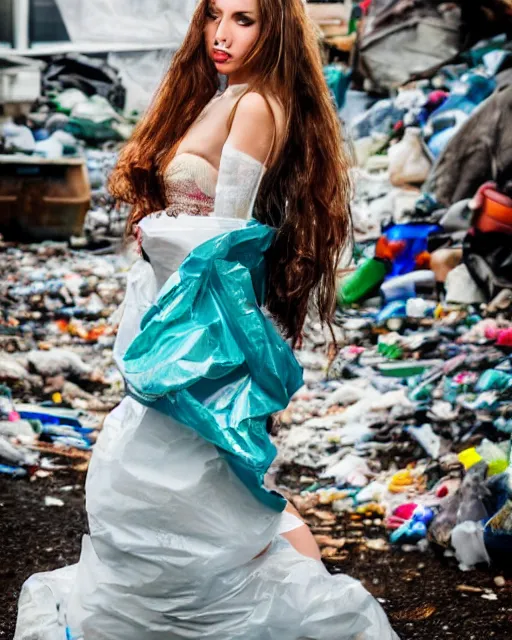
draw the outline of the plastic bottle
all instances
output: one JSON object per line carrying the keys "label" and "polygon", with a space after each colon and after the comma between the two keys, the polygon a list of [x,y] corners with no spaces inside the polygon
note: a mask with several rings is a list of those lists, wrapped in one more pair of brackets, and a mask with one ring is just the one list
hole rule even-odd
{"label": "plastic bottle", "polygon": [[388,266],[387,262],[376,258],[366,260],[357,270],[342,281],[338,290],[337,299],[339,306],[344,306],[356,303],[363,298],[382,283],[388,271]]}
{"label": "plastic bottle", "polygon": [[403,301],[417,297],[417,292],[421,289],[433,289],[435,286],[435,277],[432,271],[428,270],[422,270],[418,271],[412,271],[405,275],[395,277],[388,280],[381,286],[380,293],[385,303],[401,300]]}

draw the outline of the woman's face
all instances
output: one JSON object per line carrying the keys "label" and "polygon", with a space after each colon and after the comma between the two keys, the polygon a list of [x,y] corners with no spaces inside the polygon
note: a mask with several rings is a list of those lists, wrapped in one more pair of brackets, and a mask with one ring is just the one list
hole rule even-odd
{"label": "woman's face", "polygon": [[209,0],[207,20],[205,30],[205,37],[208,54],[214,62],[219,73],[229,76],[230,83],[247,81],[244,75],[243,67],[248,55],[253,48],[261,32],[261,20],[258,0]]}

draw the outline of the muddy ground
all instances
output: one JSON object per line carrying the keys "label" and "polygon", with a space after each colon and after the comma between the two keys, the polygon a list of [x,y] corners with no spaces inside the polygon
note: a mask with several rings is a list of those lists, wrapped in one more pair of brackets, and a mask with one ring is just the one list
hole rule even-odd
{"label": "muddy ground", "polygon": [[[436,556],[433,552],[424,553],[395,551],[387,552],[368,551],[360,552],[352,550],[346,561],[328,567],[333,572],[343,571],[363,581],[365,585],[382,603],[401,638],[408,640],[480,640],[484,639],[504,640],[512,638],[512,572],[495,568],[478,570],[468,573],[460,572],[454,560]],[[26,479],[15,480],[0,476],[0,638],[11,640],[14,635],[17,602],[21,585],[32,573],[54,569],[78,560],[82,535],[87,530],[82,489],[84,476],[78,473],[61,473],[57,476],[31,482]],[[44,507],[45,496],[60,498],[65,503],[65,507]],[[456,589],[460,584],[483,589],[481,593],[465,593]],[[493,579],[503,575],[507,581],[504,587],[498,588]],[[489,600],[482,597],[486,588],[496,594],[497,600]]]}

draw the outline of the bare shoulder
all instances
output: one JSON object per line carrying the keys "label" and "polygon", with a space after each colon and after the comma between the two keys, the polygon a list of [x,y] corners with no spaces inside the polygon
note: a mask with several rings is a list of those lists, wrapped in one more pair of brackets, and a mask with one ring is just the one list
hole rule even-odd
{"label": "bare shoulder", "polygon": [[253,122],[257,124],[272,124],[274,119],[273,112],[269,99],[265,97],[261,94],[256,92],[250,92],[246,94],[239,100],[236,113],[238,120],[244,120],[247,122]]}
{"label": "bare shoulder", "polygon": [[278,145],[284,134],[285,122],[284,109],[277,99],[269,95],[263,95],[257,92],[248,92],[239,101],[233,124],[236,129],[244,128],[247,135],[250,131],[260,137],[260,143],[268,149],[276,135]]}
{"label": "bare shoulder", "polygon": [[257,116],[264,117],[274,116],[274,118],[284,118],[284,110],[277,98],[269,94],[264,94],[252,91],[244,95],[239,102],[239,106],[245,113]]}

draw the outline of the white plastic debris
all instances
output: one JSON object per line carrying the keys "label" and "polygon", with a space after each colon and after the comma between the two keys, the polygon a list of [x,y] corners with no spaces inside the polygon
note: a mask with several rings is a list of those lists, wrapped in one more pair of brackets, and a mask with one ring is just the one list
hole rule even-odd
{"label": "white plastic debris", "polygon": [[64,501],[60,499],[49,496],[45,496],[45,506],[48,507],[64,507],[65,505]]}
{"label": "white plastic debris", "polygon": [[452,531],[451,536],[451,543],[455,550],[456,557],[459,562],[459,568],[463,571],[471,570],[476,564],[485,563],[490,564],[490,559],[484,543],[483,534],[484,529],[481,522],[475,522],[467,521],[457,525]]}
{"label": "white plastic debris", "polygon": [[433,430],[431,424],[426,424],[417,427],[415,426],[408,426],[406,429],[410,436],[420,444],[428,455],[435,460],[438,460],[441,450],[441,439]]}
{"label": "white plastic debris", "polygon": [[327,467],[321,475],[322,478],[334,477],[338,485],[347,484],[356,487],[363,487],[367,485],[372,474],[365,460],[359,457],[349,454],[341,460],[333,465]]}
{"label": "white plastic debris", "polygon": [[75,352],[57,348],[50,351],[33,351],[29,352],[28,357],[29,362],[39,374],[46,376],[53,376],[65,373],[70,373],[78,375],[86,375],[92,372],[92,368],[88,365]]}

